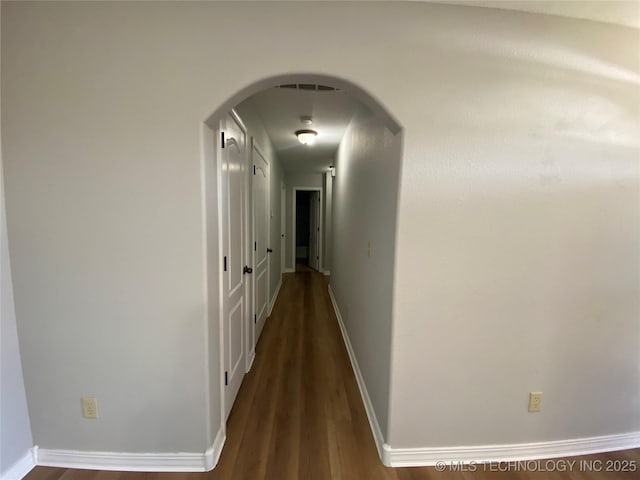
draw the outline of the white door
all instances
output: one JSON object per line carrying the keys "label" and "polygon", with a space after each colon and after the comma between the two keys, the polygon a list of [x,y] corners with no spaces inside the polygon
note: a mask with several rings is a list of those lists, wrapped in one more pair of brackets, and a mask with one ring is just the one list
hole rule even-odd
{"label": "white door", "polygon": [[229,415],[244,375],[245,341],[245,319],[247,314],[246,287],[244,268],[246,264],[246,238],[245,225],[247,214],[245,194],[247,156],[246,133],[239,118],[232,111],[221,123],[221,195],[223,246],[223,275],[222,288],[223,316],[223,357],[225,400],[225,419]]}
{"label": "white door", "polygon": [[285,265],[286,259],[286,241],[285,237],[286,229],[286,186],[283,182],[281,185],[281,207],[280,238],[280,247],[281,269],[281,273],[284,273],[286,269]]}
{"label": "white door", "polygon": [[269,200],[269,165],[254,143],[252,150],[253,171],[252,184],[253,212],[253,229],[254,235],[253,244],[254,250],[253,254],[254,276],[254,333],[251,346],[255,347],[266,320],[268,310],[269,294],[269,263],[268,258],[271,249],[269,245],[269,219],[270,215]]}
{"label": "white door", "polygon": [[309,213],[309,246],[308,265],[312,268],[319,271],[319,244],[320,224],[319,220],[320,212],[320,193],[317,191],[310,192]]}

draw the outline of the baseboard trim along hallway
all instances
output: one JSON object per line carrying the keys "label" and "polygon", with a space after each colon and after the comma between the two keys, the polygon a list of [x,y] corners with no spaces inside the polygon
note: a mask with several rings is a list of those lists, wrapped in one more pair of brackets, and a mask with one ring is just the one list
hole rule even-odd
{"label": "baseboard trim along hallway", "polygon": [[631,449],[640,447],[640,431],[631,433],[554,441],[516,444],[453,447],[404,449],[396,449],[384,444],[384,458],[385,464],[395,467],[406,467],[433,466],[440,462],[482,463],[486,462],[538,460],[565,457],[569,457]]}
{"label": "baseboard trim along hallway", "polygon": [[282,284],[282,276],[281,274],[280,279],[280,280],[273,295],[269,304],[269,307],[267,317],[270,317],[272,313],[273,309],[278,297]]}
{"label": "baseboard trim along hallway", "polygon": [[640,447],[640,432],[635,432],[594,437],[542,442],[496,445],[462,446],[456,447],[394,448],[385,443],[361,372],[332,289],[329,284],[328,291],[362,398],[379,455],[384,465],[394,467],[407,467],[434,466],[438,462],[468,462],[521,461],[576,456],[631,449]]}
{"label": "baseboard trim along hallway", "polygon": [[380,458],[385,465],[390,466],[386,453],[384,439],[371,401],[351,343],[347,332],[336,300],[332,290],[331,285],[328,285],[329,296],[337,319],[346,349],[351,363],[364,405],[374,439]]}
{"label": "baseboard trim along hallway", "polygon": [[213,470],[219,460],[226,438],[222,427],[218,432],[212,446],[202,453],[181,452],[177,453],[135,453],[84,451],[48,449],[34,447],[36,465],[41,466],[84,469],[91,470],[138,471],[147,472],[201,472]]}

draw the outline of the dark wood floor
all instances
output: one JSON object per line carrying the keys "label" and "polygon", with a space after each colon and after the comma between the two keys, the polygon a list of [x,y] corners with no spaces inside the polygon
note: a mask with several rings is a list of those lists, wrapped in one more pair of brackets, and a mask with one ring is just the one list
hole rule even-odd
{"label": "dark wood floor", "polygon": [[[228,421],[227,440],[218,465],[213,471],[205,473],[148,473],[93,471],[37,467],[27,476],[26,480],[230,480],[242,479],[293,480],[338,479],[342,480],[511,479],[640,479],[640,473],[530,472],[491,472],[479,467],[477,472],[438,472],[432,467],[408,468],[385,468],[379,460],[356,382],[327,293],[326,278],[319,273],[304,272],[286,275],[279,298],[260,339],[253,368],[245,378]],[[623,460],[634,462],[640,469],[640,449],[576,458],[586,460],[601,460],[604,466],[608,460]]]}

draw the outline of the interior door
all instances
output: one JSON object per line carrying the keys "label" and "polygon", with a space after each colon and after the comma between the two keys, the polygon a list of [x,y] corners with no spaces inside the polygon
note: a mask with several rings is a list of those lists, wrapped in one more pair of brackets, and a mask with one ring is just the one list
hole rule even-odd
{"label": "interior door", "polygon": [[244,375],[245,339],[245,322],[247,311],[245,272],[246,258],[246,238],[245,225],[247,214],[245,195],[247,155],[246,132],[239,118],[232,112],[221,121],[221,197],[223,244],[223,279],[222,283],[223,321],[223,357],[225,400],[225,420],[229,415]]}
{"label": "interior door", "polygon": [[269,219],[270,215],[269,200],[269,164],[254,143],[252,147],[253,175],[252,190],[253,205],[254,259],[253,263],[254,267],[254,310],[255,314],[254,321],[254,336],[252,345],[255,345],[264,326],[268,311],[269,293],[269,263],[268,258],[271,249],[268,242],[269,238]]}
{"label": "interior door", "polygon": [[312,268],[319,271],[319,229],[320,224],[319,220],[320,204],[320,193],[317,191],[310,192],[309,211],[309,246],[308,265]]}
{"label": "interior door", "polygon": [[283,182],[281,185],[281,207],[280,238],[280,247],[281,269],[281,273],[284,273],[286,269],[285,263],[286,261],[286,240],[285,236],[286,230],[286,186]]}

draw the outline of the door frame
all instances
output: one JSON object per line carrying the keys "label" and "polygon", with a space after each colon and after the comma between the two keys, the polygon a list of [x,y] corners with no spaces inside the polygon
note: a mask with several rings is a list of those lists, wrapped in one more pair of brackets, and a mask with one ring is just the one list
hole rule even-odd
{"label": "door frame", "polygon": [[323,219],[323,194],[322,187],[316,187],[294,186],[293,189],[292,212],[292,236],[293,240],[291,256],[292,256],[292,264],[293,270],[295,273],[296,263],[296,197],[298,191],[318,191],[319,193],[320,204],[319,213],[319,219],[318,223],[320,228],[318,242],[318,265],[319,269],[318,272],[322,273],[323,257],[322,259],[324,227],[322,219]]}

